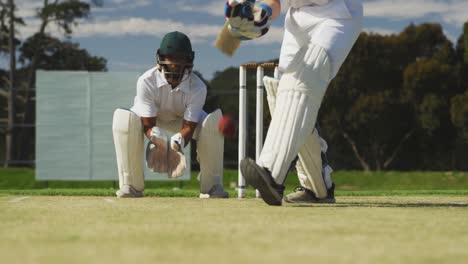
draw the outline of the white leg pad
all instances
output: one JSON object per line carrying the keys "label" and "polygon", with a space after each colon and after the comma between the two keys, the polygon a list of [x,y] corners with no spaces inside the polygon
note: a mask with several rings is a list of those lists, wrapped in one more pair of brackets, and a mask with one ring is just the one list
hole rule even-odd
{"label": "white leg pad", "polygon": [[[326,197],[327,193],[327,188],[330,188],[332,183],[331,176],[332,169],[327,165],[324,169],[322,166],[322,153],[326,153],[328,147],[325,141],[319,135],[315,128],[314,132],[308,136],[304,144],[299,151],[299,159],[296,164],[296,168],[301,185],[306,188],[313,191],[320,198]],[[279,80],[266,76],[263,79],[267,95],[267,99],[270,112],[273,115],[275,109],[277,90],[279,84]]]}
{"label": "white leg pad", "polygon": [[119,188],[122,189],[125,185],[132,186],[135,190],[140,192],[144,190],[143,156],[143,149],[144,145],[143,136],[143,128],[140,118],[134,113],[125,109],[118,109],[114,111],[113,122],[113,136],[116,153],[119,177]]}
{"label": "white leg pad", "polygon": [[267,100],[271,116],[272,115],[273,115],[275,109],[276,99],[277,92],[279,84],[279,80],[268,76],[264,76],[263,80],[265,89],[267,93]]}
{"label": "white leg pad", "polygon": [[280,81],[275,105],[275,109],[258,164],[270,170],[275,181],[279,184],[283,183],[291,163],[297,155],[301,146],[305,143],[307,137],[314,128],[319,108],[323,97],[330,80],[330,65],[327,53],[324,49],[314,44],[311,44],[300,49],[290,65],[285,71]]}
{"label": "white leg pad", "polygon": [[299,159],[296,164],[296,168],[298,175],[299,180],[302,186],[314,192],[318,198],[325,198],[327,195],[327,187],[324,180],[322,173],[323,172],[321,155],[322,151],[321,149],[320,138],[316,129],[315,129],[313,133],[309,134],[306,139],[305,144],[300,148],[299,155]]}
{"label": "white leg pad", "polygon": [[218,125],[222,115],[221,109],[217,109],[217,110],[207,115],[203,122],[202,121],[197,140],[197,158],[200,164],[200,193],[208,193],[213,186],[218,184],[222,184],[223,166],[224,144],[224,138],[218,130]]}

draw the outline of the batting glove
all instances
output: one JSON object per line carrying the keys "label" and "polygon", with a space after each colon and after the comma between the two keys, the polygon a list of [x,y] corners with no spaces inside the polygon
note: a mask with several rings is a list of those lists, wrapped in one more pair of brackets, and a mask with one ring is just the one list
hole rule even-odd
{"label": "batting glove", "polygon": [[229,32],[235,37],[241,40],[248,40],[260,37],[266,34],[269,29],[269,20],[272,14],[272,8],[263,2],[256,3],[255,0],[229,0],[225,5],[225,15],[229,22]]}

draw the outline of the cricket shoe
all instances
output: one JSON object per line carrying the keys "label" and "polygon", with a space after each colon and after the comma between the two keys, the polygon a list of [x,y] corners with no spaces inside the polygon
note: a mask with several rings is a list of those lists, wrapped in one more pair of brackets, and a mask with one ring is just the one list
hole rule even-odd
{"label": "cricket shoe", "polygon": [[294,193],[289,194],[284,197],[284,201],[290,203],[328,203],[332,204],[336,202],[334,195],[335,184],[333,183],[331,188],[327,189],[327,196],[324,198],[318,198],[314,192],[302,186],[300,186],[296,188]]}
{"label": "cricket shoe", "polygon": [[224,190],[221,184],[216,184],[207,192],[209,193],[200,193],[199,198],[203,199],[212,198],[227,198],[229,197],[229,193],[225,191]]}
{"label": "cricket shoe", "polygon": [[122,188],[117,191],[116,194],[118,198],[138,198],[143,197],[143,191],[137,191],[133,186],[129,185],[123,185]]}
{"label": "cricket shoe", "polygon": [[240,167],[241,171],[247,183],[259,191],[262,199],[269,205],[282,206],[282,200],[285,187],[276,183],[268,170],[257,165],[255,161],[249,158],[241,160]]}

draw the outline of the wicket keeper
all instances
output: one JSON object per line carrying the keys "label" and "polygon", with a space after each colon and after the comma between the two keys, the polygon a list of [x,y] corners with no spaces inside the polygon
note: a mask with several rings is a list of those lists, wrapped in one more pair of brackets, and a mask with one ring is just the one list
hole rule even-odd
{"label": "wicket keeper", "polygon": [[[150,69],[140,76],[136,85],[136,94],[133,107],[129,110],[123,109],[118,109],[114,112],[113,121],[113,134],[116,153],[119,177],[119,190],[115,193],[119,197],[142,197],[144,189],[143,160],[144,135],[150,140],[146,148],[146,165],[155,172],[168,173],[169,177],[174,178],[182,176],[186,168],[185,157],[182,150],[194,138],[197,142],[197,158],[200,164],[200,198],[227,198],[228,194],[222,187],[224,141],[224,137],[218,130],[218,122],[223,117],[220,109],[208,114],[203,111],[207,92],[206,86],[199,77],[192,72],[195,53],[192,48],[190,39],[183,33],[175,31],[164,35],[156,54],[156,66]],[[175,134],[169,137],[169,131]]]}

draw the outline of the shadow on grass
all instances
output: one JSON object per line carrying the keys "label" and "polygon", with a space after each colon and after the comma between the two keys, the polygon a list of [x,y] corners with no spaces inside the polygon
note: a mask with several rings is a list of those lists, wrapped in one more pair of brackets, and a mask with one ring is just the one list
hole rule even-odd
{"label": "shadow on grass", "polygon": [[407,207],[410,208],[434,208],[453,207],[457,207],[468,208],[468,203],[456,203],[458,202],[450,203],[399,203],[377,202],[368,202],[364,203],[347,203],[325,204],[288,204],[288,207],[318,207],[316,208],[323,207],[364,207],[368,208],[372,207],[403,208]]}

